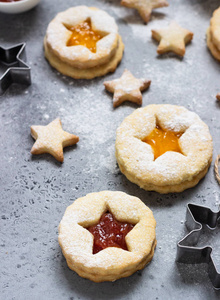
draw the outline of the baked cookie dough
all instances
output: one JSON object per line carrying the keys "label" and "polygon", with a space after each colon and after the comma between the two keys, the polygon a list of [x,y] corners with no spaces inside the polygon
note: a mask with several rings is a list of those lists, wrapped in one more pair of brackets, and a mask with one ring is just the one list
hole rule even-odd
{"label": "baked cookie dough", "polygon": [[113,18],[104,11],[93,7],[81,6],[77,6],[60,13],[49,23],[44,40],[45,57],[47,58],[50,64],[60,72],[65,75],[78,79],[82,78],[87,79],[91,79],[95,77],[104,75],[109,72],[113,72],[121,60],[123,55],[124,45],[120,36],[118,33],[118,28]]}
{"label": "baked cookie dough", "polygon": [[123,102],[128,101],[141,105],[142,103],[142,95],[141,91],[145,90],[150,86],[151,82],[150,80],[143,78],[138,78],[134,77],[130,71],[126,69],[125,68],[124,72],[120,78],[115,79],[111,81],[106,81],[103,83],[105,87],[109,92],[113,93],[113,107],[116,107],[122,104]]}
{"label": "baked cookie dough", "polygon": [[[156,222],[151,211],[139,198],[128,195],[122,192],[103,191],[96,193],[91,193],[74,201],[74,203],[67,208],[59,226],[59,235],[58,239],[63,253],[67,261],[68,266],[82,277],[87,278],[95,282],[108,281],[114,281],[120,278],[129,276],[136,271],[141,269],[152,260],[156,243],[156,237],[155,232]],[[86,229],[98,223],[102,215],[108,211],[120,222],[126,222],[134,225],[133,229],[126,235],[125,239],[128,251],[115,247],[109,247],[93,255],[93,241],[95,237]]]}
{"label": "baked cookie dough", "polygon": [[57,118],[51,122],[47,125],[46,126],[36,125],[31,126],[31,133],[32,137],[36,140],[31,150],[31,153],[36,155],[39,154],[48,153],[55,157],[55,159],[59,161],[59,162],[63,162],[64,158],[63,152],[63,148],[69,146],[74,145],[79,142],[79,137],[73,134],[71,134],[63,130],[61,122],[59,118]]}
{"label": "baked cookie dough", "polygon": [[211,32],[210,26],[207,30],[207,34],[206,32],[207,38],[207,45],[211,53],[216,60],[220,61],[220,52],[216,46],[213,42]]}
{"label": "baked cookie dough", "polygon": [[163,54],[169,52],[173,52],[178,55],[182,57],[185,55],[185,45],[189,43],[193,38],[193,33],[190,31],[180,26],[174,21],[173,20],[168,27],[155,30],[152,30],[152,38],[156,39],[159,43],[159,45],[157,49],[157,53],[159,54]]}
{"label": "baked cookie dough", "polygon": [[169,5],[169,3],[165,0],[121,0],[121,5],[126,6],[124,7],[132,8],[136,9],[139,13],[141,17],[144,21],[146,23],[148,23],[151,17],[152,10],[156,8],[165,7]]}
{"label": "baked cookie dough", "polygon": [[[116,158],[121,171],[130,181],[149,191],[156,191],[160,193],[181,192],[196,185],[200,179],[204,177],[207,172],[212,160],[212,138],[209,132],[208,126],[201,120],[197,114],[189,111],[184,107],[166,104],[168,105],[151,105],[138,109],[124,120],[117,130],[116,143]],[[176,151],[167,151],[155,159],[153,148],[144,140],[153,132],[156,127],[166,131],[175,133],[178,137],[178,141],[181,152]]]}
{"label": "baked cookie dough", "polygon": [[220,6],[219,8],[215,10],[212,17],[210,21],[210,26],[207,30],[207,45],[210,51],[214,58],[220,61]]}

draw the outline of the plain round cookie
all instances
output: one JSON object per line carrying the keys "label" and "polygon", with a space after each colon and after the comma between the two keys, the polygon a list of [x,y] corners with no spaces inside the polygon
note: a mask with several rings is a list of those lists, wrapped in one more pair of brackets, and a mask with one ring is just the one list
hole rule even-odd
{"label": "plain round cookie", "polygon": [[[180,192],[197,184],[201,178],[203,178],[207,172],[212,160],[212,138],[209,132],[208,126],[200,119],[198,115],[181,106],[161,104],[163,105],[150,105],[136,110],[124,120],[117,130],[116,141],[116,158],[121,171],[131,182],[135,183],[145,190],[154,191],[161,193]],[[163,129],[172,131],[183,134],[179,139],[179,144],[183,155],[177,152],[169,151],[154,160],[154,155],[151,145],[141,141],[153,131],[157,124]]]}
{"label": "plain round cookie", "polygon": [[[138,270],[142,269],[146,264],[150,262],[153,257],[156,244],[156,236],[155,232],[156,222],[151,211],[139,198],[128,195],[122,192],[103,191],[96,193],[91,193],[74,201],[72,205],[67,208],[59,226],[59,235],[58,240],[69,267],[76,272],[82,277],[87,278],[95,282],[108,281],[114,281],[120,278],[129,276]],[[93,255],[93,235],[85,228],[98,223],[100,218],[106,211],[111,212],[118,221],[131,223],[136,226],[125,236],[128,251],[114,247],[109,247]]]}

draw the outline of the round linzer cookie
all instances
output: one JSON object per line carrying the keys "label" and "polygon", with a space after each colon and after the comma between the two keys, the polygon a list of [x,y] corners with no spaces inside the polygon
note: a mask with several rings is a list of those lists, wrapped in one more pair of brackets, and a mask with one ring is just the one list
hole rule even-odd
{"label": "round linzer cookie", "polygon": [[219,8],[215,10],[212,17],[210,21],[210,25],[208,29],[207,30],[207,45],[210,51],[214,58],[220,61],[220,6]]}
{"label": "round linzer cookie", "polygon": [[156,243],[156,236],[155,232],[156,222],[152,212],[139,198],[128,195],[122,192],[103,191],[96,193],[91,193],[82,198],[75,200],[74,203],[67,208],[59,226],[59,236],[58,240],[68,264],[69,268],[75,271],[82,277],[87,278],[95,282],[110,281],[114,281],[120,278],[129,276],[136,271],[141,269],[152,260]]}
{"label": "round linzer cookie", "polygon": [[201,120],[197,114],[189,111],[184,107],[172,105],[150,105],[143,108],[138,109],[125,119],[117,130],[116,143],[116,158],[121,171],[130,181],[135,183],[145,190],[154,191],[161,193],[180,192],[197,184],[201,178],[203,178],[207,172],[212,160],[212,139],[207,125]]}
{"label": "round linzer cookie", "polygon": [[210,26],[207,31],[207,44],[213,56],[218,60],[220,60],[220,6],[219,8],[215,10],[212,17],[210,21]]}
{"label": "round linzer cookie", "polygon": [[77,6],[60,13],[49,23],[44,40],[45,55],[51,65],[63,74],[77,79],[78,78],[90,79],[95,77],[104,75],[109,72],[113,72],[122,58],[124,47],[122,40],[118,32],[118,28],[113,18],[104,11],[93,7],[81,6]]}

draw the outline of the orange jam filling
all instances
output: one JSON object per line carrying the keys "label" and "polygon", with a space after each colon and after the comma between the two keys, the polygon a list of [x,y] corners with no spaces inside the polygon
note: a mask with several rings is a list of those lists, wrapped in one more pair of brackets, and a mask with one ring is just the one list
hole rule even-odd
{"label": "orange jam filling", "polygon": [[181,137],[182,133],[177,133],[170,131],[161,129],[159,126],[155,126],[157,127],[146,137],[141,141],[143,141],[151,145],[152,148],[154,153],[154,159],[156,159],[163,154],[168,151],[173,151],[178,152],[182,154],[181,148],[180,148],[178,139]]}
{"label": "orange jam filling", "polygon": [[114,247],[121,248],[128,251],[125,239],[126,234],[131,231],[134,226],[131,224],[117,221],[111,213],[107,212],[102,215],[98,224],[91,226],[87,229],[93,234],[94,238],[93,250],[93,254],[95,254],[104,249],[108,247]]}
{"label": "orange jam filling", "polygon": [[71,31],[72,31],[72,33],[71,37],[67,43],[67,46],[74,46],[81,45],[87,47],[91,52],[96,53],[96,44],[102,37],[100,34],[92,30],[91,25],[91,21],[86,21],[74,27],[69,27],[68,30]]}

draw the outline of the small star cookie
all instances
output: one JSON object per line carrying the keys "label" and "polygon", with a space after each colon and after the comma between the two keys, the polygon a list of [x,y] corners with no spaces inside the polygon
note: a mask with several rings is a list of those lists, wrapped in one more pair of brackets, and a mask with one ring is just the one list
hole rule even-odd
{"label": "small star cookie", "polygon": [[185,45],[191,41],[193,37],[193,33],[179,26],[176,22],[172,22],[168,27],[157,30],[152,30],[152,38],[156,39],[159,43],[160,41],[157,51],[158,54],[162,54],[170,51],[176,53],[177,55],[184,56],[185,52]]}
{"label": "small star cookie", "polygon": [[152,10],[156,8],[165,7],[169,5],[169,3],[165,0],[122,0],[120,4],[129,8],[133,8],[137,9],[137,10],[144,21],[147,23],[149,22],[151,16]]}
{"label": "small star cookie", "polygon": [[31,126],[31,134],[32,136],[36,141],[33,146],[31,150],[32,155],[33,154],[39,154],[48,153],[55,157],[59,162],[63,162],[64,159],[63,154],[63,147],[70,146],[75,144],[79,141],[79,137],[69,133],[63,130],[61,122],[59,118],[57,118],[46,126]]}
{"label": "small star cookie", "polygon": [[151,83],[151,81],[143,78],[139,79],[135,78],[131,73],[131,72],[126,69],[125,70],[122,76],[118,79],[113,80],[104,82],[105,89],[114,94],[113,97],[113,107],[116,107],[123,103],[123,102],[128,101],[136,103],[139,105],[143,104],[142,103],[142,96],[141,92],[149,87]]}

